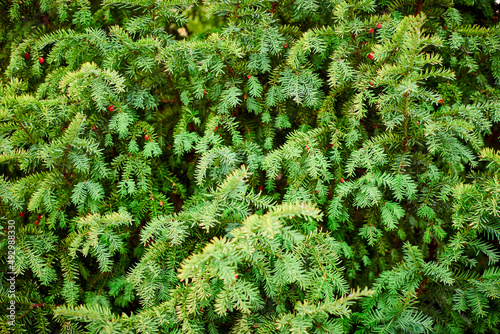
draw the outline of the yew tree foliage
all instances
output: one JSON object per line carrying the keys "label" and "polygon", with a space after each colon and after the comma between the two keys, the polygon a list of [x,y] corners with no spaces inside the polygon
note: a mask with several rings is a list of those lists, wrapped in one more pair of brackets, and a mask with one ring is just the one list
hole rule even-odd
{"label": "yew tree foliage", "polygon": [[0,0],[0,215],[5,228],[9,219],[16,221],[16,322],[12,327],[5,311],[10,304],[8,276],[9,266],[7,228],[0,230],[0,333],[500,333],[500,142],[500,44],[499,5],[487,0],[426,1],[382,0],[259,0],[212,1],[172,0],[106,0],[102,1]]}

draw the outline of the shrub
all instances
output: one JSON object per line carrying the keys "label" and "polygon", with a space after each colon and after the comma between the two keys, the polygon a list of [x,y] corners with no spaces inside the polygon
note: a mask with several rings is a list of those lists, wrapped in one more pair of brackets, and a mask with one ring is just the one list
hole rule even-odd
{"label": "shrub", "polygon": [[[497,23],[500,7],[492,1],[421,1],[347,0],[135,1],[68,1],[1,1],[0,38],[0,169],[0,214],[6,219],[0,243],[2,282],[0,305],[5,310],[15,301],[15,321],[5,313],[0,323],[1,333],[496,333],[500,327],[500,210],[500,157],[498,140],[500,115],[500,33]],[[17,273],[15,294],[10,293],[10,272]],[[15,220],[15,241],[8,223]]]}

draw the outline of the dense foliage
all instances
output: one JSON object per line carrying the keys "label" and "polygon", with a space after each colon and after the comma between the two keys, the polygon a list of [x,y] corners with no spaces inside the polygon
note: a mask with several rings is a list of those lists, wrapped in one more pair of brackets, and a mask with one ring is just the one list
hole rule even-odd
{"label": "dense foliage", "polygon": [[[0,333],[500,333],[500,151],[500,46],[499,5],[487,0],[392,0],[242,0],[228,1],[150,0],[58,1],[52,0],[0,0],[0,214],[2,221],[0,248]],[[15,220],[15,257],[9,251],[9,220]],[[9,265],[17,272],[15,298],[10,294]],[[4,312],[14,299],[16,307],[15,322]]]}

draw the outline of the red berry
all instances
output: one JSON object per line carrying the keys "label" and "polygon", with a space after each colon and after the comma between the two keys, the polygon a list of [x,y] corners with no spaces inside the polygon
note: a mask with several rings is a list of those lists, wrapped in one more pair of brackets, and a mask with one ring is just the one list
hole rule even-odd
{"label": "red berry", "polygon": [[204,309],[202,308],[200,308],[200,312],[204,313]]}
{"label": "red berry", "polygon": [[149,138],[149,135],[145,135],[144,138],[145,140],[149,140],[150,136]]}
{"label": "red berry", "polygon": [[92,129],[94,132],[97,130],[97,127],[94,125],[93,124]]}
{"label": "red berry", "polygon": [[218,130],[218,126],[216,126],[214,130],[215,131],[217,131]]}
{"label": "red berry", "polygon": [[373,84],[370,80],[369,83],[370,85],[374,85]]}
{"label": "red berry", "polygon": [[25,53],[24,57],[26,60],[29,59],[30,55],[29,53]]}
{"label": "red berry", "polygon": [[21,211],[19,214],[20,217],[24,217],[24,212]]}
{"label": "red berry", "polygon": [[203,95],[206,95],[207,93],[206,89],[203,90]]}
{"label": "red berry", "polygon": [[442,28],[446,30],[448,28],[445,26]]}
{"label": "red berry", "polygon": [[39,221],[35,221],[34,223],[37,227],[39,225]]}
{"label": "red berry", "polygon": [[259,187],[259,191],[263,191],[264,188],[261,184]]}
{"label": "red berry", "polygon": [[108,106],[108,111],[112,112],[113,110],[114,112],[114,107],[115,106],[112,105]]}
{"label": "red berry", "polygon": [[444,100],[442,99],[441,98],[438,102],[439,104],[443,104]]}
{"label": "red berry", "polygon": [[368,56],[368,57],[371,61],[374,57],[374,54],[372,53],[371,52]]}
{"label": "red berry", "polygon": [[380,29],[381,27],[381,23],[378,23],[376,26],[377,29]]}
{"label": "red berry", "polygon": [[43,57],[40,57],[38,60],[40,64],[44,63],[44,61],[45,61]]}
{"label": "red berry", "polygon": [[40,213],[37,218],[39,219],[37,220],[41,220],[42,219],[42,215]]}
{"label": "red berry", "polygon": [[309,148],[306,144],[305,148],[308,150],[309,150]]}
{"label": "red berry", "polygon": [[163,206],[163,202],[161,200],[159,204],[161,205],[159,206]]}
{"label": "red berry", "polygon": [[234,276],[235,278],[236,279],[240,276],[236,275]]}
{"label": "red berry", "polygon": [[256,328],[258,327],[258,324],[254,324],[253,327]]}
{"label": "red berry", "polygon": [[283,47],[283,48],[287,48],[288,46],[287,42]]}
{"label": "red berry", "polygon": [[342,177],[340,180],[341,183],[344,183],[345,181],[344,177],[343,179]]}
{"label": "red berry", "polygon": [[374,33],[374,29],[372,28],[370,28],[369,31],[369,33]]}
{"label": "red berry", "polygon": [[248,75],[247,78],[250,79],[251,77],[251,75]]}

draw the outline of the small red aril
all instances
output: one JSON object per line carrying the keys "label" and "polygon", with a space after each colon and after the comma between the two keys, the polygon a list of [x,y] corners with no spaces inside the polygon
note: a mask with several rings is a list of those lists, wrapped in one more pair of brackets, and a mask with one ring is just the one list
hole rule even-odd
{"label": "small red aril", "polygon": [[215,131],[219,130],[218,129],[218,126],[215,126],[214,132]]}
{"label": "small red aril", "polygon": [[145,140],[149,140],[150,136],[149,135],[145,135],[144,138]]}
{"label": "small red aril", "polygon": [[371,61],[374,57],[374,54],[372,53],[371,52],[368,56],[368,57]]}
{"label": "small red aril", "polygon": [[92,129],[94,132],[97,130],[97,127],[94,125],[93,124]]}
{"label": "small red aril", "polygon": [[373,34],[374,33],[374,29],[372,28],[371,28],[368,30],[370,31],[368,32]]}
{"label": "small red aril", "polygon": [[159,204],[161,206],[163,206],[163,202],[161,200]]}
{"label": "small red aril", "polygon": [[24,57],[26,60],[29,59],[30,55],[29,53],[25,53]]}
{"label": "small red aril", "polygon": [[206,89],[203,90],[203,95],[206,95],[207,93]]}
{"label": "small red aril", "polygon": [[283,48],[287,48],[288,46],[287,42],[283,47]]}
{"label": "small red aril", "polygon": [[112,112],[113,110],[114,112],[114,106],[113,105],[109,105],[108,107],[108,111]]}
{"label": "small red aril", "polygon": [[306,144],[305,148],[308,150],[309,150],[309,148]]}
{"label": "small red aril", "polygon": [[251,77],[251,75],[249,75],[248,74],[247,79],[250,79]]}
{"label": "small red aril", "polygon": [[261,184],[258,189],[260,190],[258,191],[263,191],[264,188]]}
{"label": "small red aril", "polygon": [[24,212],[21,211],[19,214],[20,217],[24,217]]}
{"label": "small red aril", "polygon": [[378,23],[376,26],[377,29],[380,29],[381,27],[381,23]]}
{"label": "small red aril", "polygon": [[344,183],[345,181],[344,177],[343,179],[342,177],[340,180],[341,183]]}
{"label": "small red aril", "polygon": [[442,99],[441,98],[438,102],[439,104],[443,104],[444,100]]}
{"label": "small red aril", "polygon": [[40,64],[43,64],[45,60],[44,59],[43,57],[39,57],[38,61],[39,61]]}
{"label": "small red aril", "polygon": [[41,220],[42,219],[42,215],[40,213],[37,218],[39,219],[37,220]]}
{"label": "small red aril", "polygon": [[372,85],[373,85],[373,82],[369,81],[369,84]]}
{"label": "small red aril", "polygon": [[39,225],[39,221],[35,221],[34,223],[36,227],[37,226]]}

